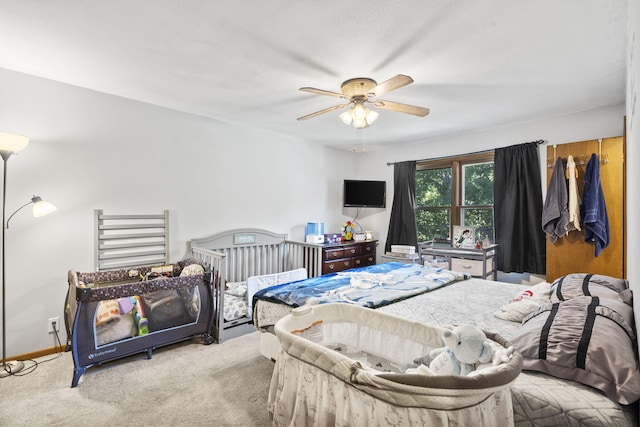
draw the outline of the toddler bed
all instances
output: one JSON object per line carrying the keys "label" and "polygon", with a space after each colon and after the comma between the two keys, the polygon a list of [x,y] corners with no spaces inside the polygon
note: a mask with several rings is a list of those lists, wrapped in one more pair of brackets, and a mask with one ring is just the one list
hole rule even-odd
{"label": "toddler bed", "polygon": [[197,336],[202,337],[205,345],[213,342],[210,332],[212,327],[212,273],[206,273],[201,265],[187,261],[160,267],[140,267],[123,270],[82,273],[72,270],[68,272],[68,289],[65,307],[65,323],[68,339],[67,344],[73,355],[74,371],[71,387],[76,387],[81,376],[93,365],[143,352],[151,359],[153,349]]}
{"label": "toddler bed", "polygon": [[212,333],[216,342],[220,343],[226,340],[254,331],[252,303],[254,293],[264,287],[307,278],[313,264],[310,260],[317,258],[317,246],[287,240],[287,235],[254,228],[230,230],[202,238],[192,239],[188,244],[186,259],[191,257],[216,272],[213,293],[213,324]]}
{"label": "toddler bed", "polygon": [[[484,330],[501,335],[522,350],[525,370],[519,375],[511,386],[515,426],[568,425],[597,426],[638,426],[638,376],[637,341],[635,336],[628,284],[623,280],[594,275],[578,274],[561,278],[552,285],[545,283],[531,287],[474,278],[455,282],[449,285],[393,303],[380,306],[375,310],[402,318],[431,325],[454,325],[473,322]],[[254,318],[257,328],[267,336],[273,337],[274,326],[278,320],[290,313],[293,307],[271,299],[261,299],[262,291],[254,298]],[[594,371],[594,365],[602,367],[598,373],[590,378],[580,373],[586,369],[576,367],[576,356],[563,352],[558,337],[579,336],[574,342],[580,342],[585,330],[591,331],[592,340],[580,351],[586,355],[587,371]],[[590,312],[589,319],[597,319],[587,328],[579,313]],[[550,338],[541,347],[539,338],[544,329]],[[539,354],[545,345],[550,356],[541,360]],[[552,328],[544,328],[550,316]],[[569,361],[570,366],[561,366],[564,361]],[[303,375],[312,375],[315,369]]]}

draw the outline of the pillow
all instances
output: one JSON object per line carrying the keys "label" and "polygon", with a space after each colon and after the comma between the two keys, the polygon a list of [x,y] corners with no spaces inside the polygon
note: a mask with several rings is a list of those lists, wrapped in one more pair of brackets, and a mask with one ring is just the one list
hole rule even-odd
{"label": "pillow", "polygon": [[246,280],[241,282],[226,282],[226,288],[225,293],[233,296],[242,297],[246,296],[247,292],[247,284]]}
{"label": "pillow", "polygon": [[109,300],[100,301],[97,306],[96,315],[96,320],[95,322],[96,326],[99,326],[120,320],[120,307],[117,299]]}
{"label": "pillow", "polygon": [[551,288],[551,298],[552,302],[558,302],[568,300],[578,296],[597,296],[605,298],[617,298],[619,293],[628,289],[628,283],[626,280],[603,275],[593,274],[577,273],[563,276],[557,279],[553,284]]}
{"label": "pillow", "polygon": [[133,314],[130,313],[125,315],[119,316],[117,321],[112,322],[105,324],[104,323],[99,326],[96,326],[96,335],[97,345],[100,346],[127,338],[137,336],[137,327],[134,320]]}
{"label": "pillow", "polygon": [[566,301],[545,304],[525,319],[523,325],[511,340],[511,344],[519,351],[523,358],[523,369],[542,372],[556,377],[579,382],[600,390],[611,399],[622,404],[631,404],[640,398],[640,374],[635,353],[635,334],[633,326],[633,309],[619,298],[602,298],[595,296],[579,296]]}
{"label": "pillow", "polygon": [[204,269],[201,265],[197,264],[193,263],[195,264],[190,264],[184,267],[180,274],[180,277],[191,276],[196,275],[200,275],[204,274]]}
{"label": "pillow", "polygon": [[527,289],[522,293],[511,301],[501,307],[499,311],[495,312],[494,316],[501,319],[516,322],[522,322],[524,318],[536,310],[539,306],[548,302],[551,290],[551,285],[546,282],[542,282],[528,289]]}

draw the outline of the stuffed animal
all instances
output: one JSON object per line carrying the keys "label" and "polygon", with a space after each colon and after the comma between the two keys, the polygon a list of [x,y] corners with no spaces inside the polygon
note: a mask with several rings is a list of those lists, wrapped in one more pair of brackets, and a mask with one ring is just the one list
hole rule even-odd
{"label": "stuffed animal", "polygon": [[[418,364],[420,368],[420,373],[425,373],[429,372],[436,375],[459,375],[464,376],[475,370],[477,364],[490,362],[493,360],[494,350],[488,339],[482,330],[475,326],[470,324],[463,324],[456,327],[452,330],[446,330],[442,336],[446,346],[432,350],[428,355],[414,360],[414,363]],[[426,371],[421,365],[430,370]]]}

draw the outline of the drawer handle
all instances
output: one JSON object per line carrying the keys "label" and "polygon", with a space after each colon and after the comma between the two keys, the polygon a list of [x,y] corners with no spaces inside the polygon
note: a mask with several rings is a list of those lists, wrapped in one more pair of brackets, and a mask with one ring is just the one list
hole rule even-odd
{"label": "drawer handle", "polygon": [[334,269],[334,265],[332,264],[331,264],[329,265],[329,269],[332,269],[330,270]]}
{"label": "drawer handle", "polygon": [[345,261],[344,264],[345,267],[348,267],[349,265],[349,261]]}
{"label": "drawer handle", "polygon": [[472,265],[470,264],[464,265],[466,264],[460,264],[462,268],[471,269],[472,267]]}
{"label": "drawer handle", "polygon": [[361,260],[357,259],[359,260],[355,260],[355,264],[359,265],[361,262]]}
{"label": "drawer handle", "polygon": [[355,249],[351,249],[350,252],[351,254],[355,254],[356,250],[355,252]]}

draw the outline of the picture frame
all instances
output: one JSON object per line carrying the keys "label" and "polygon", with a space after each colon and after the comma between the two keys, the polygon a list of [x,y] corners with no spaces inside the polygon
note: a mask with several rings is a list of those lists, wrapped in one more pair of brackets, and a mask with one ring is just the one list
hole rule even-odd
{"label": "picture frame", "polygon": [[457,248],[475,248],[475,227],[472,227],[460,225],[454,225],[453,230],[452,247]]}

